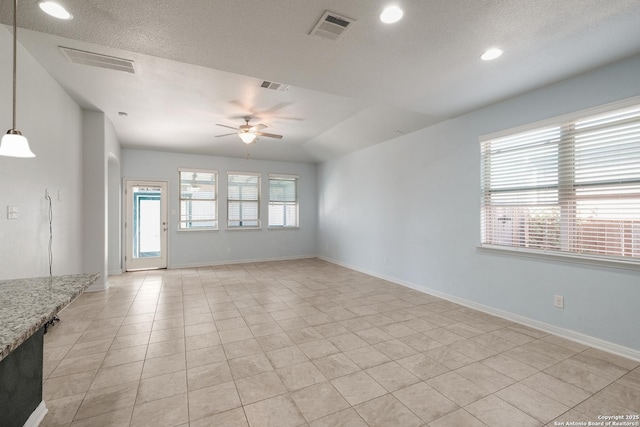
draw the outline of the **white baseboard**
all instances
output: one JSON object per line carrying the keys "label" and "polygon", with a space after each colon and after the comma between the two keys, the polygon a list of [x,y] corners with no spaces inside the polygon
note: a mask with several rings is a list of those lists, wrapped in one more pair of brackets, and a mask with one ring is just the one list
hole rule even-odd
{"label": "white baseboard", "polygon": [[303,259],[318,258],[318,255],[312,254],[310,255],[289,256],[285,257],[274,257],[254,259],[230,260],[215,261],[199,263],[195,263],[172,265],[167,268],[169,269],[193,268],[224,265],[239,264],[255,263],[262,262],[285,261]]}
{"label": "white baseboard", "polygon": [[43,399],[38,406],[32,413],[25,423],[23,427],[38,427],[43,420],[48,411],[45,403]]}
{"label": "white baseboard", "polygon": [[640,350],[631,348],[584,334],[533,319],[513,313],[505,311],[446,293],[409,282],[354,266],[323,256],[317,256],[322,260],[391,282],[428,294],[489,314],[545,332],[582,344],[628,358],[640,362]]}

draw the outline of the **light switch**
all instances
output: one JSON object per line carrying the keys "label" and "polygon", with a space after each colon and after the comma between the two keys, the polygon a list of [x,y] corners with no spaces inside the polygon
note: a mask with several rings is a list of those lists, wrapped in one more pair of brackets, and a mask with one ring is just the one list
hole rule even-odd
{"label": "light switch", "polygon": [[17,206],[7,206],[7,219],[18,219],[18,215],[19,211]]}

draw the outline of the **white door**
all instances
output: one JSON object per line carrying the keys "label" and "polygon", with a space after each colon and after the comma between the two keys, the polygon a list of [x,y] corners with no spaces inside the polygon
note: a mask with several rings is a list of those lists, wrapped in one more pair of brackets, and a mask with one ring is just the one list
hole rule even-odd
{"label": "white door", "polygon": [[125,269],[129,271],[134,270],[167,268],[167,262],[166,252],[167,248],[167,183],[160,181],[127,180],[125,188],[126,208],[125,230],[126,234]]}

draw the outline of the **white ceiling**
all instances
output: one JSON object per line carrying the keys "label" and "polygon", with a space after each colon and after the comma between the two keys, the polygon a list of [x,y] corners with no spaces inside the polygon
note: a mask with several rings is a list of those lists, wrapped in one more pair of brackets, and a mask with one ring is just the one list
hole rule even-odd
{"label": "white ceiling", "polygon": [[[123,147],[238,157],[246,157],[247,149],[237,136],[214,137],[228,132],[215,123],[239,126],[246,114],[269,126],[265,131],[285,135],[282,140],[263,138],[249,147],[251,158],[290,161],[318,162],[379,143],[472,110],[640,52],[640,0],[397,0],[406,17],[395,25],[384,25],[377,19],[387,0],[134,0],[62,0],[75,17],[72,21],[58,21],[40,12],[34,0],[20,0],[19,11],[19,41],[83,108],[104,111],[113,123]],[[69,63],[57,46],[64,46],[134,60],[136,75]],[[356,21],[340,40],[334,42],[308,34],[326,9]],[[490,46],[501,46],[506,53],[494,62],[482,62],[478,56]],[[290,85],[288,92],[276,92],[258,87],[264,79]],[[0,0],[0,22],[10,24],[13,1]],[[118,116],[119,111],[128,112],[128,117]]]}

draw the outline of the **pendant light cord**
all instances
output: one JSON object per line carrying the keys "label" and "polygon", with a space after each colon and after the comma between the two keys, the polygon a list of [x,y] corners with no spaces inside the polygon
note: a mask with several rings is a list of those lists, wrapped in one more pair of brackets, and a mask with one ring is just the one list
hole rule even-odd
{"label": "pendant light cord", "polygon": [[12,129],[16,130],[16,108],[17,98],[16,94],[17,80],[17,6],[18,0],[14,0],[13,33],[13,122]]}
{"label": "pendant light cord", "polygon": [[[49,263],[49,270],[50,286],[53,287],[53,277],[52,272],[53,256],[52,252],[53,234],[52,228],[53,216],[52,201],[51,197],[47,191],[45,198],[49,201],[48,217],[49,223],[49,243],[48,247]],[[55,322],[61,320],[56,314],[45,323],[44,328],[44,333],[45,335],[50,327],[55,326]]]}
{"label": "pendant light cord", "polygon": [[47,193],[46,197],[49,203],[48,217],[49,223],[49,243],[48,247],[49,265],[49,274],[51,281],[53,277],[52,274],[53,255],[52,252],[53,236],[52,225],[53,215],[52,204],[52,200],[49,194]]}

